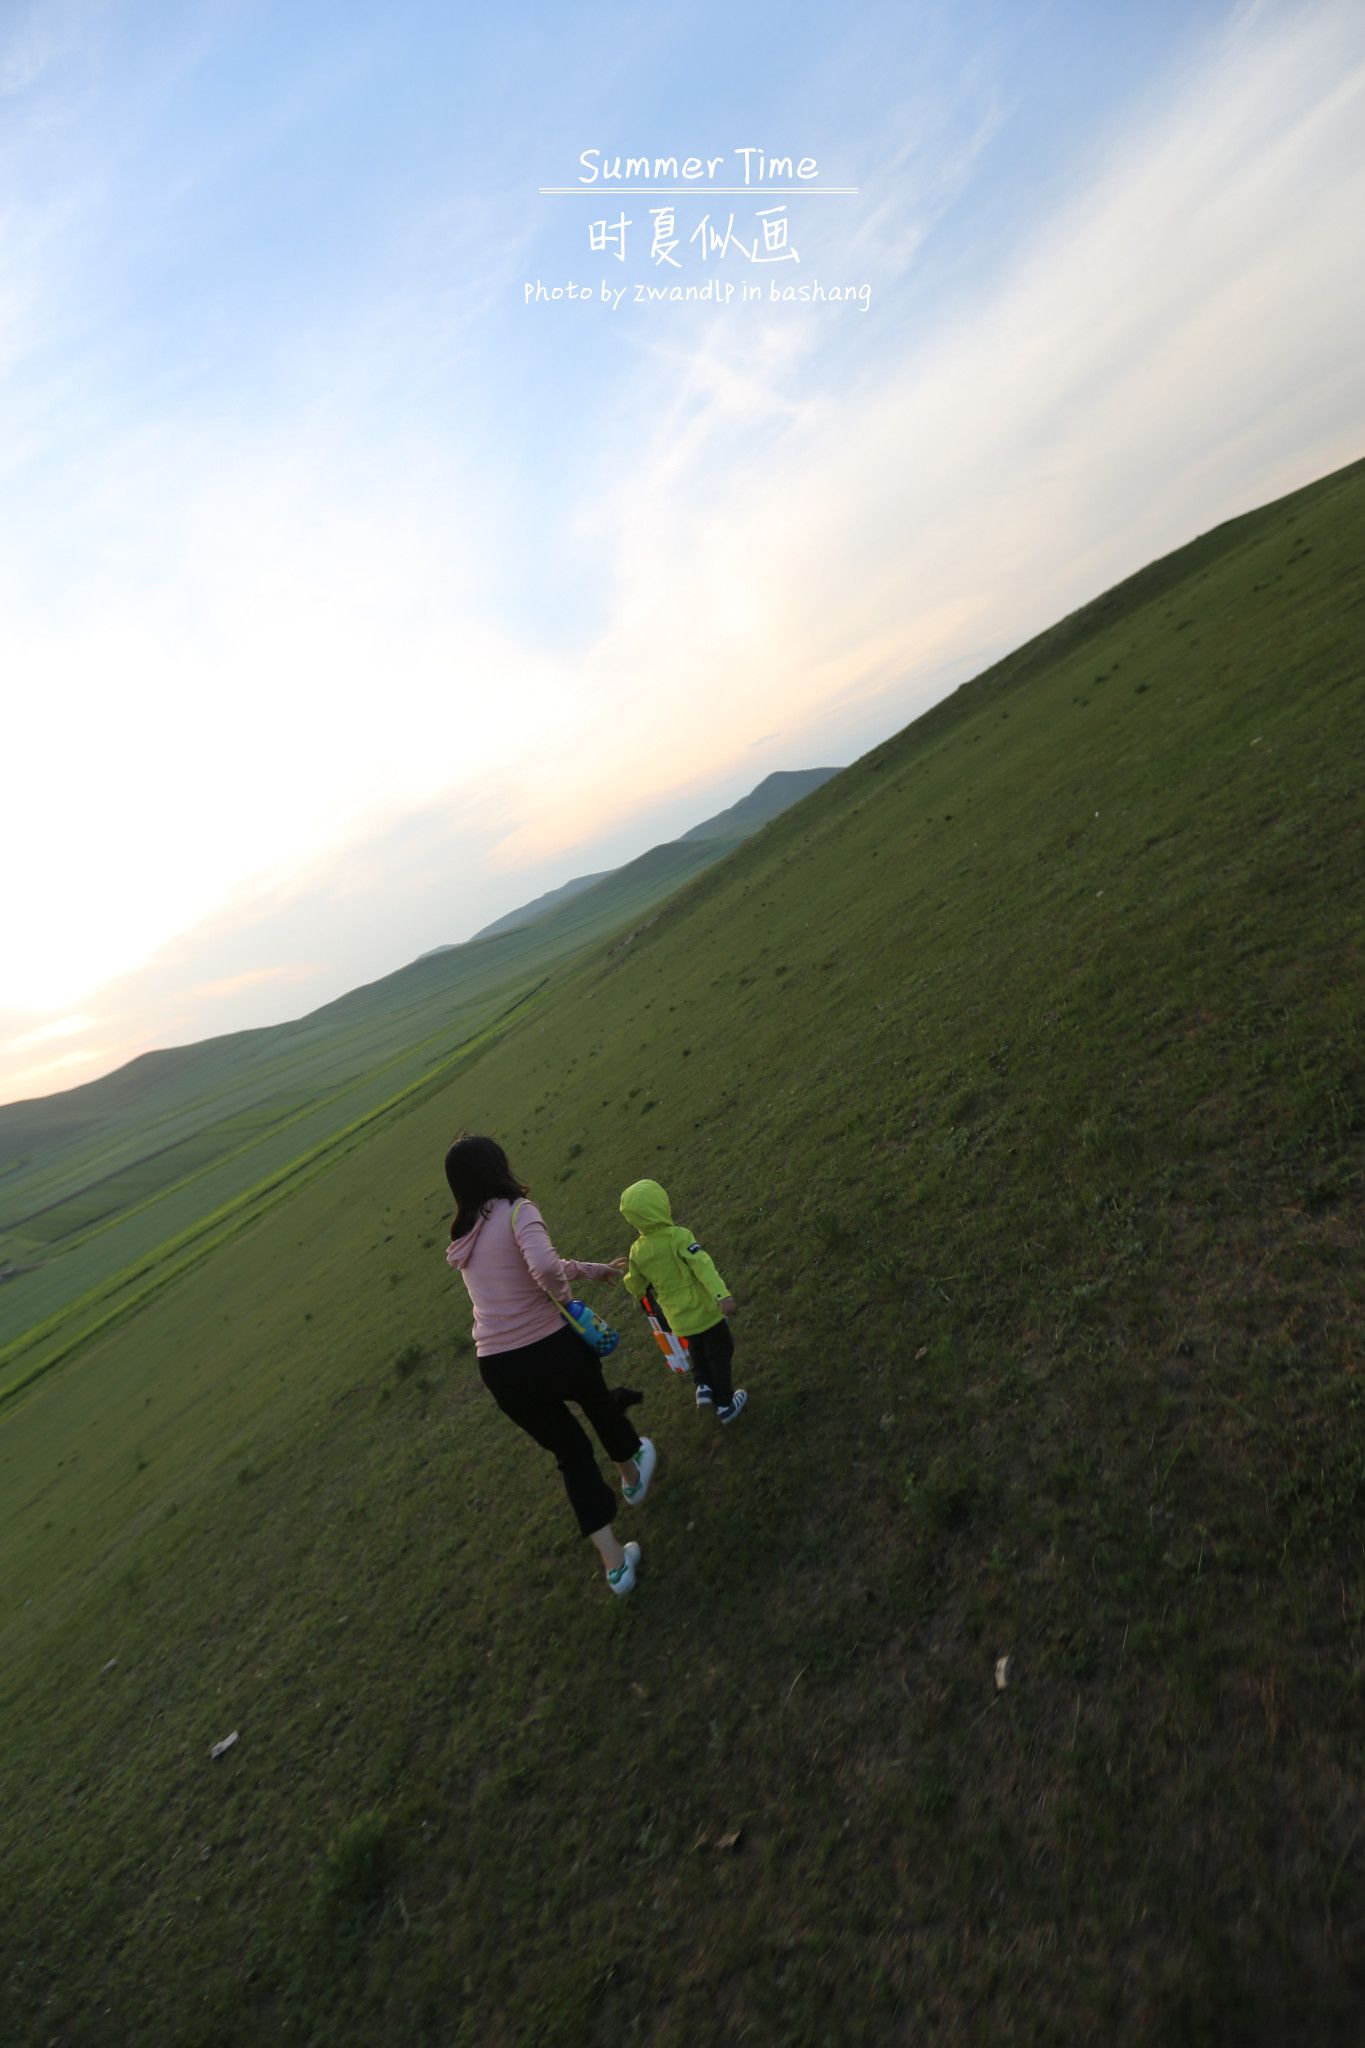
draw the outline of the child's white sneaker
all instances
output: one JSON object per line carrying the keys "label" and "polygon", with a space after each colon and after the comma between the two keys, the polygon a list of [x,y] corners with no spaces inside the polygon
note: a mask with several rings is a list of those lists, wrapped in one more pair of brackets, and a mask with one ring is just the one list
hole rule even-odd
{"label": "child's white sneaker", "polygon": [[698,1409],[709,1408],[714,1405],[712,1390],[707,1386],[697,1384],[695,1394],[695,1404]]}
{"label": "child's white sneaker", "polygon": [[637,1483],[633,1486],[622,1480],[622,1492],[628,1504],[638,1507],[645,1498],[657,1461],[657,1452],[651,1440],[642,1438],[635,1457],[639,1477]]}
{"label": "child's white sneaker", "polygon": [[640,1545],[633,1541],[624,1546],[624,1560],[623,1565],[606,1573],[608,1582],[614,1594],[623,1595],[633,1589],[636,1582],[636,1573],[641,1557]]}
{"label": "child's white sneaker", "polygon": [[737,1418],[747,1403],[747,1392],[743,1390],[735,1390],[729,1403],[716,1408],[717,1419],[723,1424],[728,1424]]}

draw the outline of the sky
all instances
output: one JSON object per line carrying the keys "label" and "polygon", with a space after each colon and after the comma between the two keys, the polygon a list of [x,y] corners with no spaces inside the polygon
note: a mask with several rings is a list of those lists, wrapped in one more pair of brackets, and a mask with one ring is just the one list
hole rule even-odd
{"label": "sky", "polygon": [[[1365,454],[1365,6],[1341,0],[895,0],[895,4],[478,5],[439,0],[0,0],[0,874],[0,1102],[75,1086],[146,1050],[295,1016],[475,929],[573,875],[608,868],[728,805],[775,769],[847,763],[1005,651],[1146,561],[1225,519]],[[650,161],[627,180],[600,174],[631,155]]]}

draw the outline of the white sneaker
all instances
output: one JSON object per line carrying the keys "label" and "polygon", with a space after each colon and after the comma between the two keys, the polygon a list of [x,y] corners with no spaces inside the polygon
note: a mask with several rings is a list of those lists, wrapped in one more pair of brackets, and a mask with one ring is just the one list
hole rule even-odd
{"label": "white sneaker", "polygon": [[714,1405],[712,1392],[709,1387],[698,1384],[695,1393],[695,1401],[697,1408],[708,1408]]}
{"label": "white sneaker", "polygon": [[624,1561],[621,1567],[606,1573],[609,1586],[614,1594],[624,1595],[634,1588],[636,1581],[636,1573],[641,1557],[640,1545],[633,1541],[624,1545]]}
{"label": "white sneaker", "polygon": [[628,1504],[638,1507],[645,1498],[657,1461],[657,1451],[651,1440],[642,1438],[635,1459],[639,1475],[637,1482],[633,1487],[622,1480],[622,1492]]}
{"label": "white sneaker", "polygon": [[747,1403],[747,1392],[743,1390],[735,1390],[729,1404],[716,1408],[717,1419],[723,1424],[727,1424],[736,1419]]}

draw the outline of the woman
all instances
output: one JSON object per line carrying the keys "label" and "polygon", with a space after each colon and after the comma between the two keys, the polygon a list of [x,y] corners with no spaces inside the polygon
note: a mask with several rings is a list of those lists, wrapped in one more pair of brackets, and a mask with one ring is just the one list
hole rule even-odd
{"label": "woman", "polygon": [[622,1265],[561,1260],[524,1185],[513,1176],[504,1150],[489,1136],[463,1136],[450,1145],[444,1168],[456,1205],[447,1260],[462,1276],[474,1308],[473,1332],[482,1378],[500,1408],[538,1443],[555,1454],[580,1530],[596,1545],[612,1592],[623,1595],[633,1588],[641,1551],[637,1543],[620,1544],[612,1527],[616,1499],[601,1477],[592,1443],[566,1404],[576,1401],[620,1473],[626,1502],[638,1506],[645,1498],[657,1458],[653,1444],[639,1435],[604,1383],[600,1361],[566,1321],[553,1303],[573,1299],[573,1283],[583,1278],[615,1282]]}

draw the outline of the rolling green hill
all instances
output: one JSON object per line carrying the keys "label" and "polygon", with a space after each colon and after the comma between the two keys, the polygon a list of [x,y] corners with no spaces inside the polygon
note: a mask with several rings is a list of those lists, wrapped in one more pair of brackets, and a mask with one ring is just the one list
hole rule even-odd
{"label": "rolling green hill", "polygon": [[[82,1342],[0,1409],[0,1899],[6,1936],[0,2038],[23,2042],[485,2044],[1355,2042],[1365,1981],[1362,1267],[1361,906],[1365,651],[1365,463],[1200,538],[1023,647],[609,939],[584,931],[514,1011],[491,982],[477,1035],[122,1320]],[[481,1392],[462,1289],[445,1268],[444,1145],[459,1126],[500,1134],[570,1255],[624,1249],[618,1190],[641,1173],[661,1178],[738,1296],[737,1364],[751,1407],[729,1433],[697,1413],[630,1315],[615,1366],[643,1387],[660,1473],[638,1521],[645,1566],[629,1601],[611,1600],[574,1535],[552,1468]]]}
{"label": "rolling green hill", "polygon": [[[657,870],[660,857],[666,855],[676,864],[679,849],[697,842],[718,842],[710,848],[710,858],[718,857],[838,773],[829,767],[805,770],[773,772],[736,804],[680,834],[678,841],[652,850],[640,858]],[[622,869],[576,878],[483,928],[476,936],[481,938],[516,928],[567,906],[568,900],[599,885],[614,884]],[[669,879],[681,880],[688,868],[680,864],[670,868]]]}
{"label": "rolling green hill", "polygon": [[709,840],[738,842],[831,779],[837,771],[827,767],[806,770],[773,772],[753,790],[723,811],[680,835],[682,843]]}
{"label": "rolling green hill", "polygon": [[0,1108],[0,1396],[65,1354],[75,1333],[108,1323],[275,1199],[280,1187],[314,1171],[401,1101],[426,1090],[528,1000],[554,964],[644,912],[832,774],[818,769],[770,776],[742,802],[684,835],[548,903],[527,906],[464,944],[438,950],[295,1021],[144,1056],[105,1078],[46,1098]]}

